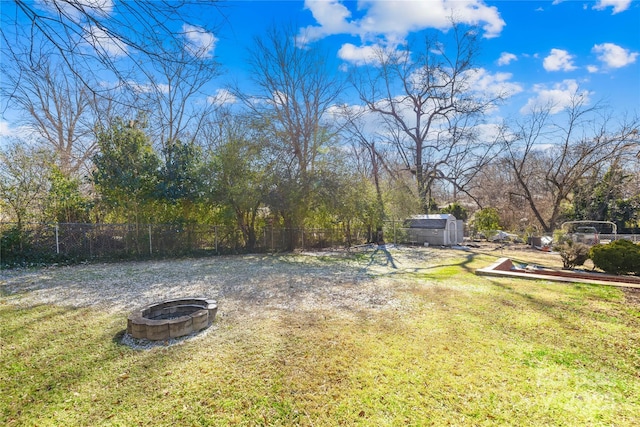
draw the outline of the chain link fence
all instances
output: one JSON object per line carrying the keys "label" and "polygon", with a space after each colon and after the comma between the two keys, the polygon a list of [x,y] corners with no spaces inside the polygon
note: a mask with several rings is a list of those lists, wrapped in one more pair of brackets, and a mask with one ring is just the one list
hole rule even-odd
{"label": "chain link fence", "polygon": [[268,226],[257,229],[254,244],[249,248],[244,234],[235,227],[214,225],[126,224],[89,224],[81,223],[35,224],[0,223],[0,266],[63,262],[78,262],[92,260],[107,260],[153,258],[193,255],[210,255],[250,252],[260,253],[345,247],[367,243],[372,240],[372,233],[365,229],[351,229],[348,233],[340,227],[329,229],[290,229]]}

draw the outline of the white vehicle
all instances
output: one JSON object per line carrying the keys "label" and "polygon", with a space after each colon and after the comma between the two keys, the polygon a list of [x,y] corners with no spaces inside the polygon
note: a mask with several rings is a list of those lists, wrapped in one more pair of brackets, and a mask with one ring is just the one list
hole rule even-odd
{"label": "white vehicle", "polygon": [[593,225],[597,223],[602,231],[602,227],[611,228],[614,241],[617,234],[617,227],[615,223],[610,221],[588,220],[577,220],[575,221],[569,221],[565,222],[561,225],[561,229],[567,234],[565,235],[575,242],[583,243],[589,245],[595,245],[600,243],[600,238],[599,233]]}
{"label": "white vehicle", "polygon": [[570,233],[569,235],[572,240],[577,243],[583,243],[589,245],[595,245],[599,243],[599,236],[598,232],[595,227],[582,226],[576,228],[575,232]]}
{"label": "white vehicle", "polygon": [[488,240],[492,242],[502,242],[509,241],[517,243],[522,243],[523,241],[518,235],[510,233],[500,230],[498,230],[496,234],[490,237]]}

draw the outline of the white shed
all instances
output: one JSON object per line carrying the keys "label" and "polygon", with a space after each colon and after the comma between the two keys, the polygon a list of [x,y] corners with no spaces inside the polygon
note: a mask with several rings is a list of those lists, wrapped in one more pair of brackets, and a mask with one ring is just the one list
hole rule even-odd
{"label": "white shed", "polygon": [[462,243],[463,239],[464,226],[462,220],[457,220],[452,214],[431,214],[427,215],[415,215],[406,220],[404,224],[404,228],[407,233],[408,242],[422,245],[427,242],[429,245],[446,246],[450,246]]}

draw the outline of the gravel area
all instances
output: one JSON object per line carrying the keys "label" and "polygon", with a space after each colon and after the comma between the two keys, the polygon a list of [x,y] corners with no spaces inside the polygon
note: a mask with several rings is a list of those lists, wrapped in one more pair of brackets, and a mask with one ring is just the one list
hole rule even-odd
{"label": "gravel area", "polygon": [[219,305],[218,316],[258,316],[269,310],[303,311],[318,310],[333,310],[358,311],[368,309],[400,308],[403,302],[396,293],[397,277],[407,272],[416,273],[445,263],[447,259],[464,257],[466,253],[456,250],[415,247],[388,247],[368,246],[357,252],[322,252],[276,255],[251,255],[155,261],[81,265],[28,270],[4,270],[0,279],[0,303],[24,306],[48,304],[76,307],[91,306],[111,312],[128,312],[140,307],[167,299],[187,297],[203,297],[218,300]]}

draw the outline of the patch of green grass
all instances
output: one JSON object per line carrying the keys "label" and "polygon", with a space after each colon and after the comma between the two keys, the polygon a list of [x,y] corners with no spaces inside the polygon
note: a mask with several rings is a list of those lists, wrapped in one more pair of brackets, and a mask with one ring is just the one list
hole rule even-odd
{"label": "patch of green grass", "polygon": [[437,268],[431,274],[438,279],[441,280],[447,279],[461,274],[461,271],[459,265],[455,264],[453,265],[449,265]]}
{"label": "patch of green grass", "polygon": [[638,318],[636,319],[640,320],[640,308],[636,308],[630,307],[629,308],[625,308],[626,313],[630,316],[633,317]]}
{"label": "patch of green grass", "polygon": [[[469,270],[490,260],[488,256],[448,260],[447,265],[419,272],[405,271],[393,277],[399,296],[406,302],[403,309],[361,311],[349,316],[334,311],[274,311],[240,321],[221,316],[211,331],[175,346],[137,352],[118,343],[126,323],[126,315],[53,306],[19,308],[0,301],[0,425],[171,426],[178,425],[209,426],[246,425],[283,426],[514,425],[621,426],[640,425],[640,321],[636,309],[628,308],[618,288],[478,277]],[[334,259],[313,262],[338,262]]]}

